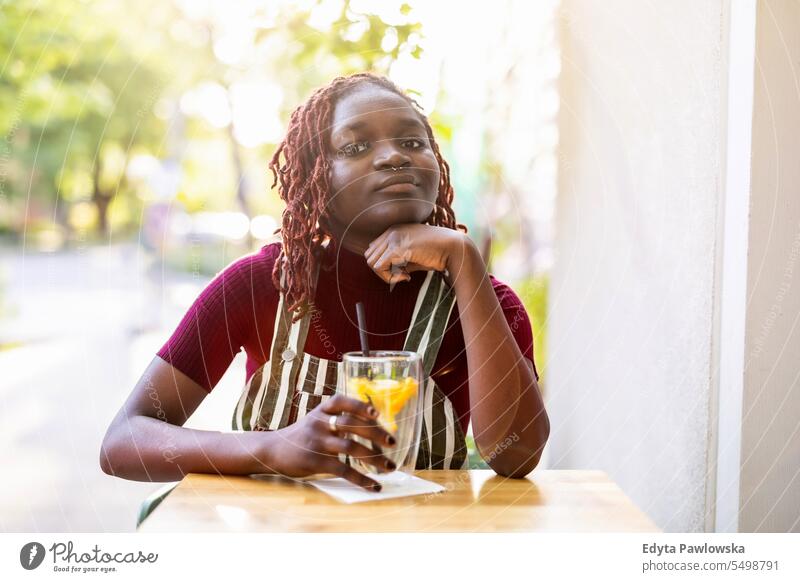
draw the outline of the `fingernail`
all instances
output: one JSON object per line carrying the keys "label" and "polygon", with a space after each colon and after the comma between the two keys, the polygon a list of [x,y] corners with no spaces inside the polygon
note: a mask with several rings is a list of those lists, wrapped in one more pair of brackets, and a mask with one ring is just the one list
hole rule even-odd
{"label": "fingernail", "polygon": [[378,416],[378,412],[373,406],[369,406],[367,410],[368,415],[374,418]]}
{"label": "fingernail", "polygon": [[374,491],[379,492],[381,491],[382,487],[379,483],[377,483],[373,485],[372,488]]}
{"label": "fingernail", "polygon": [[387,460],[385,464],[386,468],[390,470],[395,470],[396,468],[396,464],[390,460]]}
{"label": "fingernail", "polygon": [[395,438],[392,436],[391,435],[387,435],[386,439],[386,443],[390,445],[394,445],[396,442]]}

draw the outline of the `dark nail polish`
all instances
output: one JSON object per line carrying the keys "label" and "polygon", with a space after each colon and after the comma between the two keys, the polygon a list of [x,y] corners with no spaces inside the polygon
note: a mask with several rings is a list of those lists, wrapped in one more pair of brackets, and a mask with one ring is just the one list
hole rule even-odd
{"label": "dark nail polish", "polygon": [[386,468],[391,471],[395,470],[396,468],[396,464],[390,460],[387,460],[385,464]]}
{"label": "dark nail polish", "polygon": [[374,418],[378,416],[378,412],[374,407],[370,406],[369,406],[367,410],[367,411],[369,415],[370,416]]}
{"label": "dark nail polish", "polygon": [[382,487],[381,485],[376,483],[372,487],[374,491],[379,492],[381,491]]}
{"label": "dark nail polish", "polygon": [[389,434],[386,438],[386,440],[387,444],[392,445],[394,445],[396,442],[395,438],[390,435]]}

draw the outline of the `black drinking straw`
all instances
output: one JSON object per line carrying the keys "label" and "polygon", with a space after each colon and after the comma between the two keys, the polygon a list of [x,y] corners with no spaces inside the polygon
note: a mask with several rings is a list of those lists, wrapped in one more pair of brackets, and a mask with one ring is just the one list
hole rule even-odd
{"label": "black drinking straw", "polygon": [[364,357],[369,357],[369,352],[370,352],[368,343],[367,332],[365,322],[364,305],[360,302],[356,302],[356,311],[359,328],[360,340],[362,352]]}
{"label": "black drinking straw", "polygon": [[[368,344],[367,331],[365,323],[365,316],[363,303],[357,301],[356,306],[356,312],[359,328],[360,341],[362,352],[364,357],[369,357],[370,352]],[[381,455],[382,452],[381,447],[373,442],[371,442],[370,445],[371,449]],[[371,381],[373,377],[372,368],[367,362],[367,378]],[[374,404],[368,394],[367,399],[374,408]]]}

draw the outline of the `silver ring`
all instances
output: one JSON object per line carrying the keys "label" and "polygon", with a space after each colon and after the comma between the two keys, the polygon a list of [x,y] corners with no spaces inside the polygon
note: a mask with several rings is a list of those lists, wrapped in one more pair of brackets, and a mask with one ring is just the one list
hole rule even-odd
{"label": "silver ring", "polygon": [[332,433],[337,434],[338,430],[337,426],[337,422],[338,416],[336,415],[331,415],[328,420],[329,428]]}
{"label": "silver ring", "polygon": [[394,167],[392,165],[392,169],[393,171],[397,171],[400,169],[396,167]]}

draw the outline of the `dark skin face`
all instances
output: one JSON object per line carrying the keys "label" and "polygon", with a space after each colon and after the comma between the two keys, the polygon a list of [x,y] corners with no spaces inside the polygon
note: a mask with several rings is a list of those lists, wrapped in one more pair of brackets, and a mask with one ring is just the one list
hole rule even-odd
{"label": "dark skin face", "polygon": [[[366,84],[356,88],[338,101],[334,109],[329,145],[331,167],[329,178],[332,194],[329,204],[329,224],[337,240],[346,248],[362,254],[371,242],[392,225],[407,223],[422,223],[431,215],[438,192],[440,169],[419,114],[404,98],[381,87]],[[406,182],[381,187],[387,179]]]}

